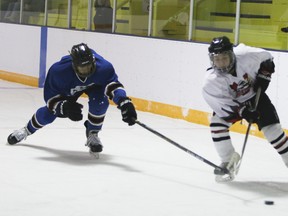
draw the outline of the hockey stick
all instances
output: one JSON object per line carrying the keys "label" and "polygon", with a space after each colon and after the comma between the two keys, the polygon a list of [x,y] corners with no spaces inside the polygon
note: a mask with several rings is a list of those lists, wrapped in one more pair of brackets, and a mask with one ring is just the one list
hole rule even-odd
{"label": "hockey stick", "polygon": [[199,155],[188,149],[182,146],[169,138],[165,136],[153,129],[149,127],[143,123],[137,120],[135,120],[135,123],[139,125],[149,131],[165,140],[177,147],[193,156],[203,162],[211,166],[220,171],[224,172],[225,174],[229,174],[229,170],[225,168],[220,167],[216,165],[208,160]]}
{"label": "hockey stick", "polygon": [[[249,122],[248,127],[246,131],[245,137],[243,145],[241,154],[239,162],[236,169],[236,174],[238,174],[243,157],[246,147],[247,143],[250,130],[252,123]],[[252,111],[255,111],[257,108],[259,100],[261,94],[261,90],[260,86],[257,90],[257,91],[255,99],[255,103],[254,107]]]}

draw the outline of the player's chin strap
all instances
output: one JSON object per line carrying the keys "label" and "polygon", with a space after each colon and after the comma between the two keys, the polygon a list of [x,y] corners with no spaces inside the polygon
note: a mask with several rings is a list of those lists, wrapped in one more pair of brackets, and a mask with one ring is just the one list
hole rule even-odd
{"label": "player's chin strap", "polygon": [[167,137],[158,132],[153,129],[149,127],[143,123],[137,120],[135,120],[135,123],[139,125],[149,131],[165,140],[182,150],[193,156],[203,162],[213,167],[226,174],[229,174],[229,170],[227,168],[223,168],[218,166],[206,159],[190,150],[184,147]]}
{"label": "player's chin strap", "polygon": [[[240,167],[243,157],[247,143],[250,130],[252,124],[253,123],[249,122],[248,127],[246,132],[244,141],[241,154],[239,162],[235,171],[237,171],[234,173],[238,174]],[[255,98],[255,103],[254,107],[252,111],[255,111],[257,108],[259,100],[261,93],[261,88],[260,86],[257,90],[257,92]]]}

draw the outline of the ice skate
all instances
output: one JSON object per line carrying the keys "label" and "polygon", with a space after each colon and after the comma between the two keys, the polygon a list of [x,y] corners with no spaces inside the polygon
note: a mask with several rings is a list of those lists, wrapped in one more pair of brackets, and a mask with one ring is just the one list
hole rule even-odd
{"label": "ice skate", "polygon": [[87,141],[85,145],[89,147],[89,151],[90,155],[98,159],[99,157],[99,153],[102,152],[103,148],[102,144],[98,136],[98,131],[90,131],[88,136]]}
{"label": "ice skate", "polygon": [[18,143],[27,138],[27,136],[31,134],[28,130],[27,127],[24,127],[20,129],[15,131],[11,134],[8,136],[7,140],[8,144],[13,145]]}
{"label": "ice skate", "polygon": [[215,168],[214,173],[216,176],[215,178],[216,182],[229,182],[234,180],[235,176],[238,172],[237,167],[240,160],[240,155],[236,152],[234,152],[231,157],[229,162],[222,162],[219,167],[226,168],[230,171],[229,172],[228,174],[225,174],[222,170],[216,169]]}

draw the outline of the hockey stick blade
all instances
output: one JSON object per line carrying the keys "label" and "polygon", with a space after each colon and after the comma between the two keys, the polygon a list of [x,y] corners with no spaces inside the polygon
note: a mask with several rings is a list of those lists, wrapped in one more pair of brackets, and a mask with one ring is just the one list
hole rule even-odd
{"label": "hockey stick blade", "polygon": [[233,181],[235,178],[235,174],[226,174],[222,176],[217,176],[215,177],[215,181],[218,183],[225,183]]}
{"label": "hockey stick blade", "polygon": [[215,167],[215,171],[222,172],[225,174],[230,174],[229,170],[226,168],[219,167]]}

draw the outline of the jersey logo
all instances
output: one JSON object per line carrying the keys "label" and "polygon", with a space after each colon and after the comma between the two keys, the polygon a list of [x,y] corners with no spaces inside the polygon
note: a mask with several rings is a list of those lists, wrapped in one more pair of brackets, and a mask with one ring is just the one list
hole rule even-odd
{"label": "jersey logo", "polygon": [[93,82],[92,84],[85,86],[76,86],[76,87],[71,89],[70,92],[70,93],[72,96],[76,94],[77,93],[82,92],[82,93],[89,88],[90,88],[95,85]]}
{"label": "jersey logo", "polygon": [[230,89],[231,89],[233,93],[236,98],[240,96],[246,95],[250,90],[251,86],[251,82],[247,73],[246,72],[243,76],[243,79],[245,79],[238,82],[239,83],[234,82],[230,85]]}

